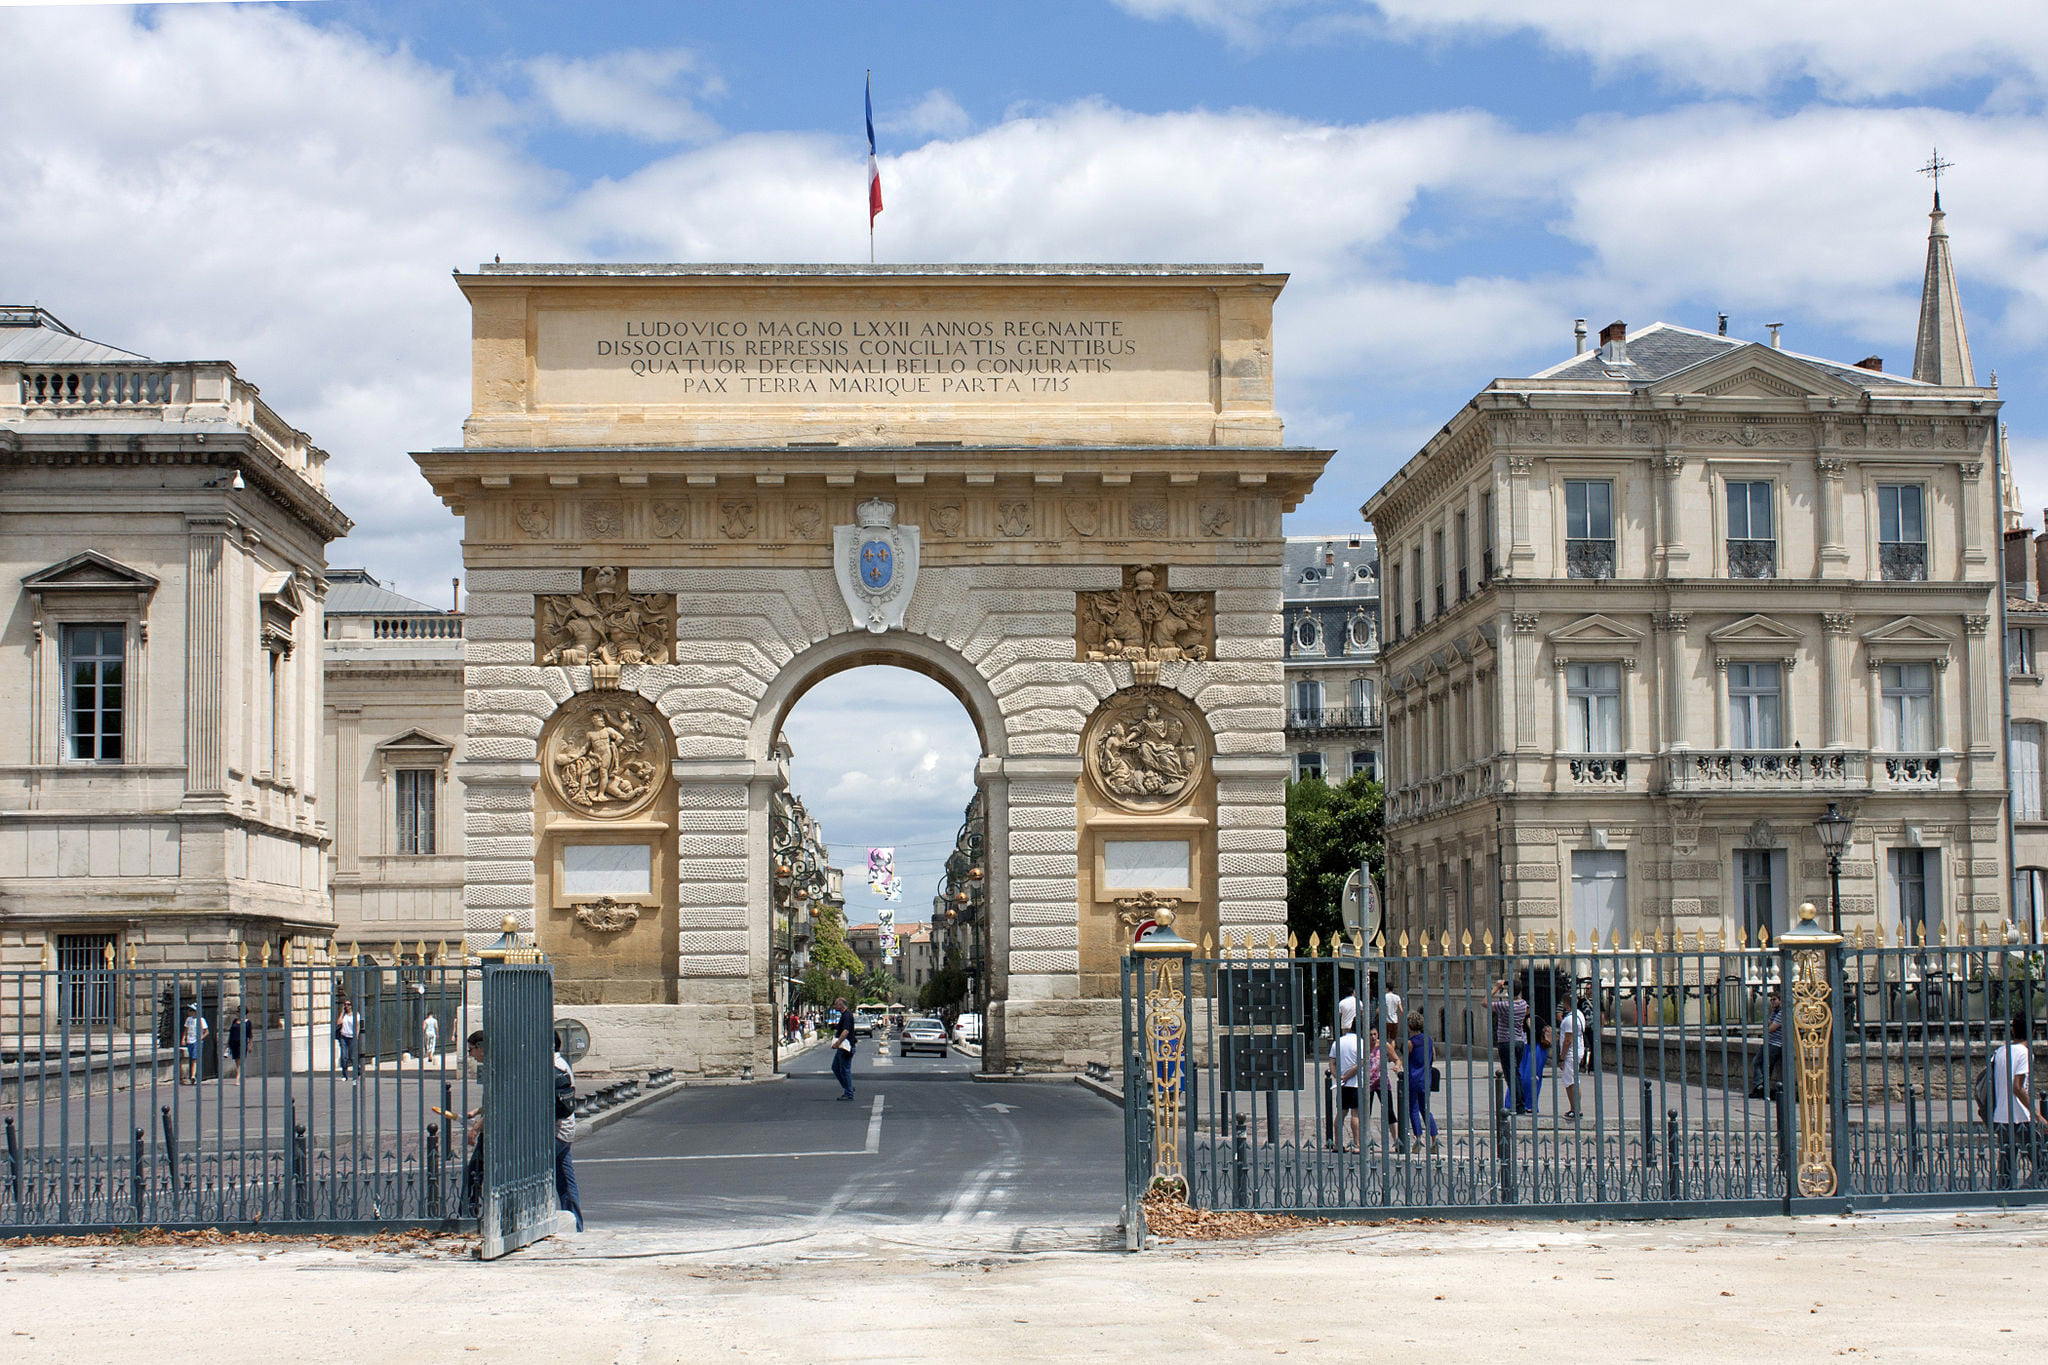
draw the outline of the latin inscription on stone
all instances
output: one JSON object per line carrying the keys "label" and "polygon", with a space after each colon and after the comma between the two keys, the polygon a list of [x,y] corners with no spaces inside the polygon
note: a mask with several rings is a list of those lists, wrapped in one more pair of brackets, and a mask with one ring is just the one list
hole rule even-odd
{"label": "latin inscription on stone", "polygon": [[1182,313],[939,309],[896,318],[874,311],[769,312],[719,311],[546,310],[538,313],[538,397],[542,403],[641,403],[695,405],[805,403],[970,402],[1019,403],[1158,402],[1206,405],[1211,402],[1211,330]]}

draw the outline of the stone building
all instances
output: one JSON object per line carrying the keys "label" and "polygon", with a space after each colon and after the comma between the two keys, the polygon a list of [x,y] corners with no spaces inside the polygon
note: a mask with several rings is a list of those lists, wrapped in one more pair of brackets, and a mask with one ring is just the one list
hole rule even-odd
{"label": "stone building", "polygon": [[1286,539],[1282,597],[1284,663],[1288,703],[1285,737],[1296,777],[1319,776],[1338,782],[1361,772],[1378,776],[1381,725],[1378,694],[1379,618],[1379,566],[1376,542],[1369,533],[1344,536],[1291,536]]}
{"label": "stone building", "polygon": [[333,841],[332,889],[336,940],[382,962],[414,959],[424,942],[431,956],[441,944],[461,944],[464,849],[460,763],[463,752],[462,615],[396,593],[361,568],[330,571],[324,642],[323,789],[330,793],[328,817]]}
{"label": "stone building", "polygon": [[1911,926],[2002,919],[2006,902],[2005,775],[1999,647],[2000,440],[1997,391],[1975,384],[1937,203],[1914,376],[1887,374],[1876,357],[1848,365],[1669,324],[1603,330],[1599,346],[1527,379],[1498,379],[1474,397],[1363,509],[1380,534],[1387,612],[1388,920],[1395,929],[1552,931],[1587,936],[1779,930],[1801,898],[1828,903],[1828,878],[1814,823],[1832,803],[1855,820],[1842,885],[1844,924]]}
{"label": "stone building", "polygon": [[2044,755],[2048,755],[2048,685],[2048,602],[2042,595],[2048,575],[2048,533],[2036,534],[2017,527],[2006,531],[2005,577],[2007,586],[2004,668],[2008,693],[2010,812],[2013,849],[2012,919],[2023,935],[2037,941],[2048,924],[2048,809],[2043,809]]}
{"label": "stone building", "polygon": [[846,937],[849,948],[859,957],[869,972],[883,971],[899,984],[903,1001],[914,1006],[918,1001],[918,993],[940,967],[932,926],[926,923],[899,923],[893,926],[893,953],[885,960],[882,946],[882,925],[876,921],[847,926]]}
{"label": "stone building", "polygon": [[15,720],[0,737],[0,951],[6,961],[95,966],[110,948],[141,963],[231,963],[242,947],[325,944],[333,923],[326,890],[327,832],[318,793],[324,548],[351,525],[323,492],[324,453],[280,418],[225,361],[159,362],[81,337],[39,307],[0,307],[0,552],[14,596],[0,626],[0,689],[15,698]]}

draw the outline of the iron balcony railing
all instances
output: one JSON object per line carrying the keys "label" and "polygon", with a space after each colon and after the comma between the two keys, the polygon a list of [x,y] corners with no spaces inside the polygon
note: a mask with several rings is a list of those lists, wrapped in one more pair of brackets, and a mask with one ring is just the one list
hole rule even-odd
{"label": "iron balcony railing", "polygon": [[1566,552],[1566,577],[1574,579],[1611,579],[1615,576],[1616,562],[1616,545],[1613,539],[1568,539],[1565,544]]}
{"label": "iron balcony railing", "polygon": [[1754,579],[1768,579],[1776,577],[1776,541],[1763,539],[1731,539],[1726,542],[1729,576],[1733,578]]}
{"label": "iron balcony railing", "polygon": [[1373,729],[1381,724],[1380,708],[1376,705],[1360,706],[1331,706],[1289,710],[1286,723],[1286,732],[1291,737]]}
{"label": "iron balcony railing", "polygon": [[1924,581],[1928,575],[1927,545],[1923,542],[1882,542],[1879,547],[1881,578],[1886,581]]}

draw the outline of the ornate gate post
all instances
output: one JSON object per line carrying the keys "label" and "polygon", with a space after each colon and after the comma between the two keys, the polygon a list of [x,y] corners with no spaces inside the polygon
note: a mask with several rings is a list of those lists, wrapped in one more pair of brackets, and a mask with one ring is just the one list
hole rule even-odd
{"label": "ornate gate post", "polygon": [[1820,927],[1815,906],[1810,902],[1800,904],[1798,924],[1778,941],[1783,956],[1781,978],[1789,990],[1791,1044],[1796,1146],[1792,1152],[1791,1198],[1799,1199],[1830,1199],[1840,1194],[1839,1157],[1844,1136],[1836,1120],[1836,1008],[1842,936]]}
{"label": "ornate gate post", "polygon": [[1143,1017],[1138,1021],[1149,1075],[1152,1110],[1152,1167],[1149,1184],[1180,1182],[1184,1198],[1189,1194],[1182,1152],[1186,1134],[1190,1053],[1189,999],[1191,958],[1196,946],[1174,931],[1172,910],[1162,908],[1155,913],[1153,926],[1132,945],[1133,967],[1140,975],[1149,969],[1154,973],[1138,996],[1144,1003]]}

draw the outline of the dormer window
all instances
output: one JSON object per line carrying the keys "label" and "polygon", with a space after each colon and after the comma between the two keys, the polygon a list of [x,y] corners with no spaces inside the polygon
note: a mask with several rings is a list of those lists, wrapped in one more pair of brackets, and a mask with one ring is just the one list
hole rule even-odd
{"label": "dormer window", "polygon": [[1323,631],[1321,621],[1315,614],[1304,609],[1295,619],[1291,633],[1292,644],[1296,653],[1320,653],[1323,647]]}

